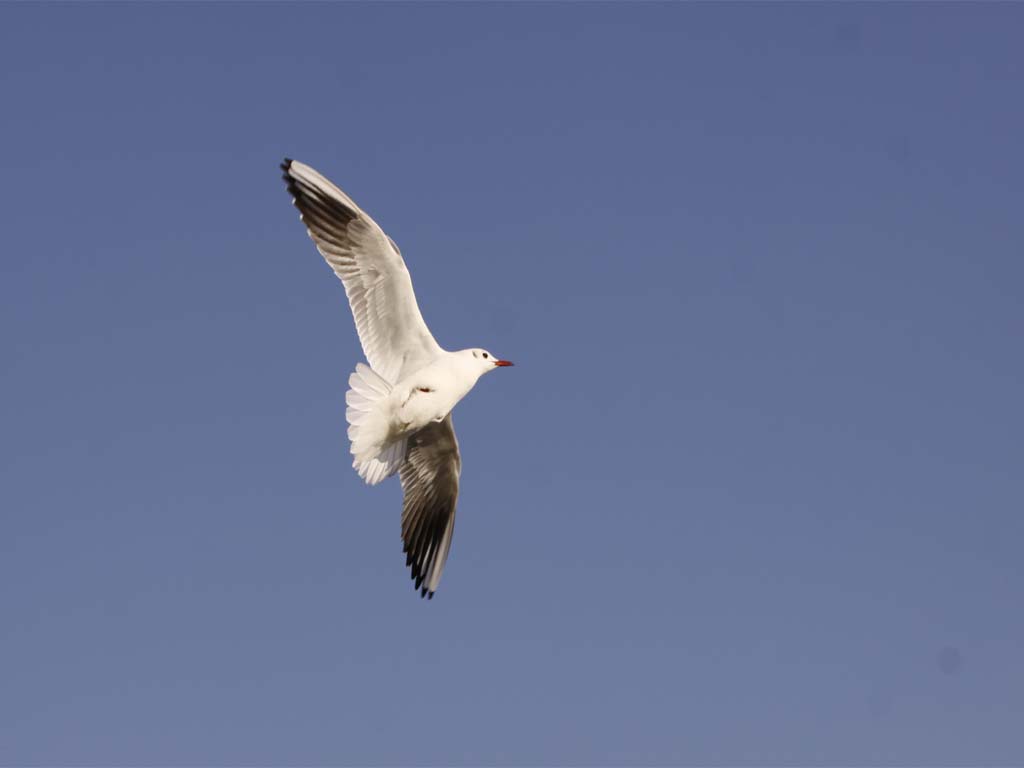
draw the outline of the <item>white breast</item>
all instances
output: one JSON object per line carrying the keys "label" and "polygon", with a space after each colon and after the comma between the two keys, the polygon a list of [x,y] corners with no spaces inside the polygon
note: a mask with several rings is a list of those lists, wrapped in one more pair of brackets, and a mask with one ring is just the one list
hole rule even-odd
{"label": "white breast", "polygon": [[411,432],[421,428],[432,422],[441,421],[472,388],[477,378],[472,372],[464,370],[450,359],[441,358],[410,376],[396,387],[396,394],[400,400],[398,411],[400,422],[408,425],[407,430]]}

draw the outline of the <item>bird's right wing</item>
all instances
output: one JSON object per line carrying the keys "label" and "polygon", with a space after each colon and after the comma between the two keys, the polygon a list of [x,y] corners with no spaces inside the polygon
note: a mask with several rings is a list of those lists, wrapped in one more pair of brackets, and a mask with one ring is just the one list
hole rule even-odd
{"label": "bird's right wing", "polygon": [[416,588],[421,590],[421,596],[432,596],[438,585],[449,552],[453,531],[461,468],[461,457],[450,414],[441,422],[433,422],[408,438],[407,458],[399,472],[404,494],[402,518],[402,534],[407,560]]}
{"label": "bird's right wing", "polygon": [[393,385],[400,380],[402,372],[415,370],[427,364],[442,351],[426,325],[418,307],[409,273],[397,247],[376,223],[336,186],[312,168],[300,162],[286,159],[281,167],[290,192],[315,245],[344,284],[365,356],[373,370]]}

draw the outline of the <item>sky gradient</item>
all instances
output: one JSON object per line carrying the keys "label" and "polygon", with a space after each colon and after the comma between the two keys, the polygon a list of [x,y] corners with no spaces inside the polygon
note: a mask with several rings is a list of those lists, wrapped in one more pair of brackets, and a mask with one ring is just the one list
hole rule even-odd
{"label": "sky gradient", "polygon": [[[0,188],[0,764],[152,765],[377,764],[1024,765],[1024,427],[1023,4],[34,5],[0,4],[1,183]],[[342,288],[305,235],[276,168],[285,155],[310,163],[345,189],[402,247],[426,321],[443,347],[483,346],[517,364],[484,379],[453,414],[465,462],[453,550],[433,602],[414,593],[400,547],[398,482],[367,489],[350,467],[344,420],[345,380],[362,356]]]}

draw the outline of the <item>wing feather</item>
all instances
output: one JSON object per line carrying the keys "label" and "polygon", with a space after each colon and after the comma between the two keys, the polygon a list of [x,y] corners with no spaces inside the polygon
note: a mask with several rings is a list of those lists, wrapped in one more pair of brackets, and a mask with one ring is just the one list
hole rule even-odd
{"label": "wing feather", "polygon": [[312,168],[300,162],[286,159],[281,167],[294,203],[316,247],[343,283],[366,360],[376,372],[389,382],[395,383],[408,374],[426,365],[442,351],[426,325],[419,309],[408,270],[397,247],[375,222],[336,186]]}
{"label": "wing feather", "polygon": [[407,458],[399,472],[404,494],[402,518],[403,547],[415,586],[423,596],[432,597],[438,586],[450,549],[453,532],[461,469],[461,459],[450,413],[442,422],[433,423],[408,438]]}

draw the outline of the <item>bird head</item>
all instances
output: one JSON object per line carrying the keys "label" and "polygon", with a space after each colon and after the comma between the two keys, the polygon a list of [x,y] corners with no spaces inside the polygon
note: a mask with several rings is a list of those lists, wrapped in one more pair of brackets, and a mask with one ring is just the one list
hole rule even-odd
{"label": "bird head", "polygon": [[482,375],[496,368],[512,366],[512,362],[500,359],[486,350],[478,348],[464,350],[464,354],[478,372],[478,375]]}

